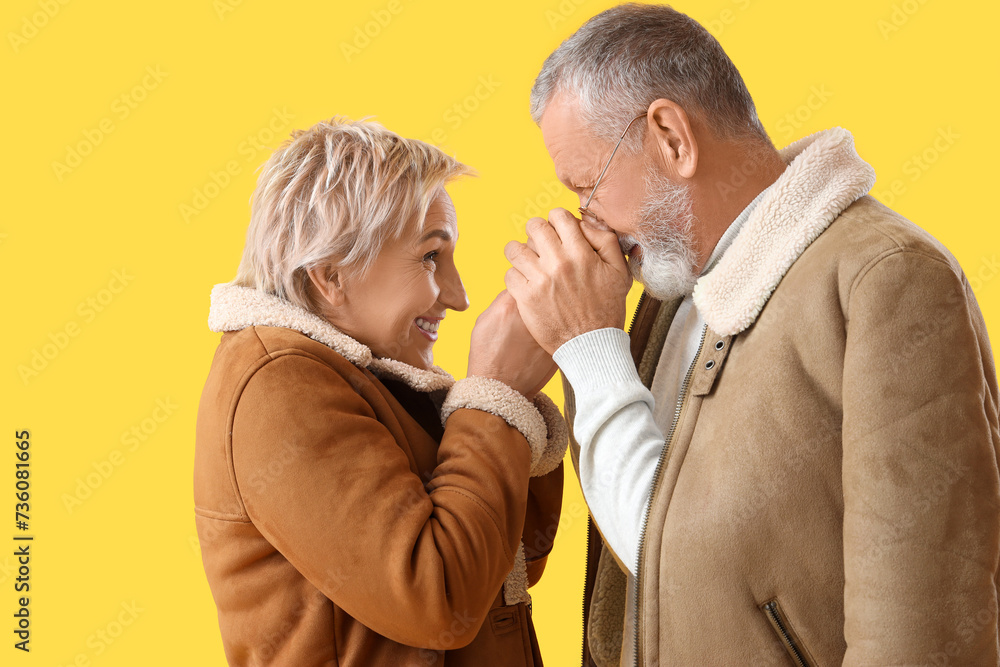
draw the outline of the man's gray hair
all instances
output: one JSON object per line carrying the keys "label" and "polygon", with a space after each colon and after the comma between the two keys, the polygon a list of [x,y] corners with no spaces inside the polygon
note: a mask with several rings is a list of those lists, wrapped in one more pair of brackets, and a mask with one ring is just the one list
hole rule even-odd
{"label": "man's gray hair", "polygon": [[[770,146],[770,140],[758,117],[754,103],[740,74],[717,40],[698,22],[668,6],[628,3],[609,9],[591,18],[546,59],[531,91],[531,114],[537,125],[550,100],[558,93],[567,93],[578,105],[583,120],[597,138],[615,142],[629,120],[643,113],[653,101],[663,98],[677,103],[691,116],[700,117],[720,139],[761,141]],[[623,147],[631,152],[638,150],[644,131],[626,138]]]}

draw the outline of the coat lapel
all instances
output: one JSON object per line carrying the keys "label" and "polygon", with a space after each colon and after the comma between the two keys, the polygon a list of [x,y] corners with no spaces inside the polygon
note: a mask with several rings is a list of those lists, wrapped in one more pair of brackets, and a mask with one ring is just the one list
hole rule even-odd
{"label": "coat lapel", "polygon": [[222,332],[239,330],[252,326],[270,326],[294,329],[329,347],[357,366],[367,368],[377,377],[399,380],[419,392],[433,392],[451,387],[456,379],[438,366],[427,369],[421,369],[397,360],[375,357],[367,346],[341,331],[324,319],[280,297],[252,288],[223,283],[213,286],[208,323],[211,331]]}
{"label": "coat lapel", "polygon": [[843,210],[870,191],[875,181],[874,169],[856,153],[852,133],[838,127],[805,137],[782,150],[781,155],[788,166],[771,189],[758,204],[716,266],[694,284],[693,302],[711,329],[723,336],[737,334],[752,324],[786,272],[811,242],[816,239]]}

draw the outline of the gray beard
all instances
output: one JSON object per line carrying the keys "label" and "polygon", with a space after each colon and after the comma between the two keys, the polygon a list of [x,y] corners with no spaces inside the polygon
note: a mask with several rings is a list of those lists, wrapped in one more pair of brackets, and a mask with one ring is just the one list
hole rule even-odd
{"label": "gray beard", "polygon": [[688,187],[676,184],[655,172],[651,172],[646,175],[647,194],[642,204],[640,215],[640,232],[636,232],[636,238],[625,234],[619,237],[620,246],[626,254],[636,243],[642,247],[641,260],[629,259],[628,265],[633,278],[642,284],[653,297],[665,301],[689,295],[692,291],[698,276],[696,272],[697,256],[692,230],[696,219],[692,211],[692,199]]}

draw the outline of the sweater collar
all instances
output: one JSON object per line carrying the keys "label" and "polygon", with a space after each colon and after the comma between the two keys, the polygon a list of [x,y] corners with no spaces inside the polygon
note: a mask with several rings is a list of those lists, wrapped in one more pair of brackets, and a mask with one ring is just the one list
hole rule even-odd
{"label": "sweater collar", "polygon": [[762,195],[730,246],[710,271],[699,278],[694,287],[693,302],[710,329],[721,335],[734,335],[748,328],[755,320],[785,273],[806,248],[844,210],[873,187],[875,180],[874,169],[856,153],[852,133],[838,127],[810,135],[781,150],[781,157],[789,166]]}
{"label": "sweater collar", "polygon": [[224,283],[213,286],[208,322],[210,330],[217,332],[235,331],[252,326],[269,326],[290,328],[326,345],[357,366],[367,368],[380,379],[399,380],[419,392],[430,392],[451,387],[455,381],[451,375],[436,365],[429,369],[422,369],[398,360],[375,357],[369,347],[338,329],[321,317],[278,296],[253,288]]}

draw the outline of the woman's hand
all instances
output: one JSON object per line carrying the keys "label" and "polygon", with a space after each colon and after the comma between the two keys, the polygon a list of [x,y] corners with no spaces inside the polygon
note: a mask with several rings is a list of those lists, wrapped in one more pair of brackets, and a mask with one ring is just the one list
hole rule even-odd
{"label": "woman's hand", "polygon": [[532,400],[553,376],[557,368],[552,358],[534,339],[528,331],[518,311],[516,303],[509,293],[505,290],[500,292],[490,305],[477,319],[471,338],[468,374],[493,378],[502,381]]}

